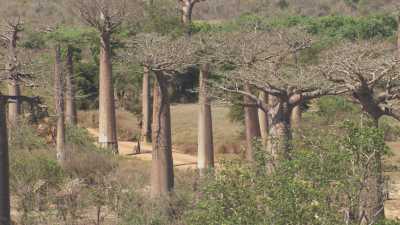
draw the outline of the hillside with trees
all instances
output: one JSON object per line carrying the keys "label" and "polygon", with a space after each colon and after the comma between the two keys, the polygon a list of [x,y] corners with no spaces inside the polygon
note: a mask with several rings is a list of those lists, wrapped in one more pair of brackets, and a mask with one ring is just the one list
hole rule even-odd
{"label": "hillside with trees", "polygon": [[0,134],[0,225],[327,225],[400,225],[400,1],[392,0],[31,0],[0,0]]}

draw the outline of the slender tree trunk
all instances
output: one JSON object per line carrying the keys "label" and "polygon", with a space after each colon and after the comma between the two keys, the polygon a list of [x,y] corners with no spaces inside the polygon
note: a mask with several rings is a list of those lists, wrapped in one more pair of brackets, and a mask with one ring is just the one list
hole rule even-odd
{"label": "slender tree trunk", "polygon": [[[21,92],[20,89],[20,85],[18,79],[18,65],[16,48],[18,31],[15,30],[11,36],[10,35],[10,40],[8,48],[8,58],[7,63],[5,67],[8,72],[9,82],[8,86],[9,92],[9,96],[20,96]],[[21,113],[21,105],[20,100],[17,98],[13,100],[8,104],[8,119],[11,125],[15,126],[18,120],[18,118]]]}
{"label": "slender tree trunk", "polygon": [[[380,152],[374,154],[374,159],[370,165],[366,169],[368,170],[367,177],[365,181],[365,186],[361,193],[360,200],[360,205],[359,216],[362,222],[361,224],[366,225],[372,224],[373,221],[377,221],[384,218],[384,194],[383,196],[384,188],[384,181],[382,163],[382,158]],[[379,124],[378,122],[379,118],[374,118],[374,124],[377,129]]]}
{"label": "slender tree trunk", "polygon": [[6,115],[5,111],[6,103],[6,99],[0,95],[0,225],[11,225],[10,208],[10,200],[9,177],[9,166],[8,145],[8,138],[7,134]]}
{"label": "slender tree trunk", "polygon": [[[267,145],[268,135],[269,126],[268,117],[268,113],[260,109],[258,109],[258,115],[260,126],[260,131],[263,144],[265,146]],[[259,99],[265,103],[267,106],[268,104],[268,94],[264,92],[260,92],[259,95]]]}
{"label": "slender tree trunk", "polygon": [[[254,153],[253,144],[254,139],[259,138],[261,137],[260,128],[259,124],[257,107],[255,106],[250,106],[255,103],[252,99],[246,96],[244,96],[244,103],[245,107],[244,111],[245,115],[246,139],[246,143],[247,147],[246,152],[246,159],[250,161],[253,161],[254,157]],[[250,88],[249,85],[245,85],[245,91],[250,92]]]}
{"label": "slender tree trunk", "polygon": [[398,12],[399,14],[397,20],[398,24],[397,33],[397,50],[399,58],[400,56],[400,12]]}
{"label": "slender tree trunk", "polygon": [[150,143],[151,141],[151,120],[150,115],[151,111],[150,98],[151,100],[150,91],[150,81],[149,83],[150,76],[150,72],[148,68],[144,67],[144,71],[142,87],[142,117],[141,136],[142,142],[146,143]]}
{"label": "slender tree trunk", "polygon": [[298,105],[294,107],[292,111],[291,119],[292,127],[295,128],[299,128],[301,124],[302,116],[302,112],[301,107],[302,106]]}
{"label": "slender tree trunk", "polygon": [[73,69],[73,51],[70,45],[67,49],[67,61],[66,65],[67,69],[66,78],[66,114],[65,119],[66,117],[66,123],[72,125],[76,125],[77,123],[77,111],[76,107],[75,90],[74,74]]}
{"label": "slender tree trunk", "polygon": [[164,76],[160,71],[156,75],[156,80],[154,83],[153,94],[153,119],[152,128],[153,146],[152,159],[151,182],[151,197],[159,197],[167,194],[173,189],[174,183],[173,161],[172,154],[171,131],[171,126],[170,105],[167,87],[167,82]]}
{"label": "slender tree trunk", "polygon": [[182,4],[182,23],[186,26],[190,26],[192,21],[192,17],[193,7],[194,5],[191,0],[184,0]]}
{"label": "slender tree trunk", "polygon": [[100,85],[99,92],[99,143],[101,147],[110,149],[116,154],[118,154],[118,148],[116,126],[115,104],[114,99],[114,91],[112,77],[111,51],[110,44],[110,33],[102,33],[101,37],[100,60],[100,68],[99,81]]}
{"label": "slender tree trunk", "polygon": [[202,174],[206,171],[212,169],[214,166],[214,158],[213,137],[212,118],[211,105],[210,100],[208,96],[206,83],[208,79],[209,75],[209,65],[203,65],[200,71],[199,86],[199,106],[198,131],[198,162],[197,166],[200,171],[200,174]]}
{"label": "slender tree trunk", "polygon": [[56,142],[57,160],[62,164],[66,161],[65,143],[65,132],[64,109],[64,84],[62,75],[61,54],[61,50],[59,45],[57,45],[55,51],[55,60],[54,81],[55,105],[57,120],[57,133]]}
{"label": "slender tree trunk", "polygon": [[269,130],[268,147],[268,151],[273,157],[277,161],[283,158],[288,160],[291,147],[291,142],[292,138],[290,118],[291,116],[291,108],[289,104],[273,96],[269,96],[269,109],[268,116],[270,128]]}
{"label": "slender tree trunk", "polygon": [[[8,119],[11,125],[11,126],[15,126],[17,124],[19,116],[21,113],[21,104],[19,99],[17,98],[12,100],[11,100],[8,105]],[[21,92],[19,82],[18,80],[10,80],[8,86],[9,92],[9,96],[17,96],[17,97],[21,95]]]}

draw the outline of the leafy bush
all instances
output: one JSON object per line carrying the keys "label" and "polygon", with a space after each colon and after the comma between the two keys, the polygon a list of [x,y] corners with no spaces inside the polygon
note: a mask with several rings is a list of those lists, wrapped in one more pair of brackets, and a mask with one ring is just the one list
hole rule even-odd
{"label": "leafy bush", "polygon": [[393,15],[380,14],[378,15],[370,15],[362,17],[357,17],[338,15],[334,15],[317,17],[292,15],[284,17],[279,17],[271,19],[248,15],[244,17],[240,17],[236,22],[239,27],[248,24],[260,24],[259,26],[264,28],[268,27],[273,28],[303,27],[311,34],[315,35],[326,36],[338,39],[350,39],[348,40],[363,39],[386,38],[393,36],[397,30],[397,20]]}
{"label": "leafy bush", "polygon": [[346,119],[348,115],[358,115],[360,112],[358,108],[353,104],[348,101],[342,97],[338,96],[326,96],[317,100],[316,104],[318,109],[317,110],[317,115],[326,119],[328,123],[331,123],[337,121],[343,121],[341,120],[345,115]]}
{"label": "leafy bush", "polygon": [[10,127],[9,132],[9,141],[10,151],[15,151],[26,150],[30,151],[32,150],[45,149],[49,148],[46,145],[46,141],[43,137],[39,136],[37,130],[26,121],[24,120],[20,120],[18,126],[14,127]]}
{"label": "leafy bush", "polygon": [[64,172],[55,159],[46,152],[32,152],[21,150],[17,151],[12,151],[10,157],[10,185],[12,194],[16,196],[18,200],[16,206],[16,207],[20,213],[19,219],[21,224],[28,225],[39,224],[43,224],[42,219],[47,216],[51,198],[57,191],[59,185],[64,181]]}
{"label": "leafy bush", "polygon": [[261,147],[257,144],[257,163],[250,165],[240,161],[226,162],[222,163],[220,172],[204,184],[198,203],[185,215],[185,224],[216,224],[250,224],[254,225],[275,224],[279,225],[294,224],[344,224],[344,214],[359,215],[355,212],[360,208],[356,200],[360,198],[360,190],[364,190],[363,177],[364,172],[371,169],[367,163],[369,155],[377,152],[384,153],[388,150],[383,140],[383,132],[374,128],[365,127],[361,129],[353,124],[345,124],[346,135],[339,139],[334,135],[320,136],[318,132],[312,131],[299,143],[291,154],[291,160],[283,160],[274,166],[272,172],[265,170],[272,166],[268,160],[270,158]]}

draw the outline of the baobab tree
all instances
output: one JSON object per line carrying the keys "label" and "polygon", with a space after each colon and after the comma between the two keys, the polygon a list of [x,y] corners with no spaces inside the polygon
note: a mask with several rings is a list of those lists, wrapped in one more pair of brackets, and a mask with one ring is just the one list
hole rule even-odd
{"label": "baobab tree", "polygon": [[177,72],[186,68],[194,64],[194,50],[190,40],[183,38],[174,39],[153,34],[148,35],[144,35],[138,39],[138,45],[140,50],[140,54],[135,54],[142,65],[149,69],[154,74],[153,101],[152,141],[152,150],[151,194],[152,197],[158,197],[169,193],[173,188],[174,184],[173,161],[172,155],[170,103],[168,93],[168,84],[173,77]]}
{"label": "baobab tree", "polygon": [[74,71],[74,55],[78,48],[87,41],[85,36],[89,33],[87,29],[79,28],[74,28],[70,26],[64,25],[59,25],[57,28],[52,30],[48,35],[49,41],[56,44],[60,46],[61,50],[65,52],[65,74],[64,78],[65,90],[65,120],[66,124],[73,125],[77,125],[77,117],[76,94],[76,85]]}
{"label": "baobab tree", "polygon": [[72,125],[76,125],[77,123],[77,116],[76,99],[75,82],[73,56],[74,58],[74,51],[72,46],[68,44],[67,49],[67,55],[66,66],[65,85],[66,89],[65,108],[65,115],[66,123]]}
{"label": "baobab tree", "polygon": [[[261,136],[262,140],[263,146],[267,146],[268,136],[269,129],[268,114],[263,110],[259,108],[258,109],[258,116],[260,131]],[[268,105],[268,94],[263,91],[260,91],[259,94],[259,100],[264,103],[262,104]]]}
{"label": "baobab tree", "polygon": [[0,224],[5,225],[11,225],[10,206],[10,196],[9,177],[10,179],[9,170],[9,160],[8,141],[8,137],[6,115],[6,110],[7,105],[11,102],[15,102],[15,100],[19,100],[21,103],[26,101],[33,106],[37,106],[40,104],[40,100],[38,97],[16,96],[5,96],[0,93]]}
{"label": "baobab tree", "polygon": [[[20,96],[21,93],[20,84],[21,77],[22,75],[20,71],[20,65],[18,61],[17,52],[17,42],[19,38],[19,33],[23,31],[23,25],[19,16],[15,18],[9,20],[5,20],[5,23],[3,32],[0,36],[6,47],[8,52],[6,62],[5,69],[8,74],[8,87],[10,96]],[[15,101],[9,104],[8,117],[9,122],[13,127],[17,123],[18,117],[21,113],[21,104],[17,98]]]}
{"label": "baobab tree", "polygon": [[[217,57],[237,68],[248,69],[254,66],[255,63],[259,61],[263,61],[265,56],[262,54],[270,45],[262,40],[267,37],[266,33],[257,33],[239,32],[237,33],[230,33],[224,36],[217,37],[222,43]],[[253,148],[253,140],[261,137],[260,127],[257,108],[257,103],[261,99],[254,100],[247,95],[243,95],[243,104],[245,108],[246,145],[246,157],[248,160],[252,160],[254,155]],[[241,85],[242,90],[251,93],[253,88],[246,82]]]}
{"label": "baobab tree", "polygon": [[193,10],[194,6],[198,3],[207,0],[178,0],[179,4],[181,5],[182,19],[181,18],[182,23],[186,26],[190,26],[192,22],[192,18]]}
{"label": "baobab tree", "polygon": [[199,84],[199,104],[198,127],[198,154],[197,159],[198,161],[197,166],[201,174],[206,170],[212,169],[214,166],[214,152],[213,133],[212,118],[211,105],[211,101],[207,89],[207,83],[209,78],[210,70],[210,64],[205,64],[200,67]]}
{"label": "baobab tree", "polygon": [[61,165],[66,160],[65,143],[65,123],[64,112],[65,114],[64,107],[64,81],[62,73],[63,69],[61,59],[61,48],[59,44],[56,44],[54,48],[55,55],[54,76],[54,89],[55,111],[57,119],[56,128],[56,145],[57,159]]}
{"label": "baobab tree", "polygon": [[[400,102],[400,79],[399,66],[396,47],[387,43],[359,42],[361,43],[347,43],[337,47],[325,54],[326,60],[329,61],[323,69],[324,76],[331,82],[344,86],[348,89],[352,101],[360,105],[363,111],[372,119],[374,126],[379,127],[379,120],[384,116],[388,116],[400,121],[400,110],[398,106]],[[365,187],[362,192],[362,198],[360,204],[360,208],[357,216],[359,220],[363,220],[365,224],[370,224],[384,216],[383,179],[382,171],[381,152],[373,152],[373,159],[369,166],[369,173],[366,181]]]}
{"label": "baobab tree", "polygon": [[10,197],[9,176],[9,166],[8,145],[8,141],[6,115],[5,110],[6,106],[7,98],[0,96],[0,223],[6,225],[11,225],[10,206]]}
{"label": "baobab tree", "polygon": [[142,112],[141,133],[141,141],[145,143],[150,143],[151,141],[151,116],[150,118],[151,111],[151,107],[150,103],[151,99],[150,76],[150,72],[148,68],[144,67],[143,73],[142,90]]}
{"label": "baobab tree", "polygon": [[113,82],[112,78],[111,45],[111,36],[122,23],[126,15],[127,2],[123,0],[77,0],[73,2],[75,7],[83,21],[98,31],[100,39],[100,53],[99,96],[99,143],[102,147],[112,149],[114,153],[118,153],[118,146],[116,128],[115,104]]}
{"label": "baobab tree", "polygon": [[199,98],[198,131],[198,142],[197,163],[197,167],[201,175],[206,171],[214,168],[214,150],[212,117],[211,102],[211,93],[209,83],[211,72],[219,62],[219,61],[215,54],[219,49],[220,41],[211,35],[204,35],[200,34],[192,38],[197,41],[196,45],[198,46],[196,52],[198,67],[200,72],[199,75],[199,88],[198,92]]}
{"label": "baobab tree", "polygon": [[[245,104],[245,106],[256,106],[268,113],[269,128],[268,149],[269,153],[276,159],[281,158],[290,158],[291,141],[292,137],[291,117],[293,108],[302,104],[306,101],[326,95],[335,95],[344,92],[340,85],[332,84],[325,80],[319,71],[313,66],[300,65],[300,67],[295,63],[294,54],[311,47],[312,43],[311,39],[305,34],[298,30],[294,31],[283,31],[248,33],[243,32],[236,35],[244,37],[237,39],[231,33],[226,39],[228,40],[224,51],[226,56],[231,57],[231,62],[236,68],[226,73],[221,84],[216,84],[218,88],[228,93],[240,94],[252,100],[251,104]],[[269,95],[268,104],[258,98],[251,89],[264,92]]]}

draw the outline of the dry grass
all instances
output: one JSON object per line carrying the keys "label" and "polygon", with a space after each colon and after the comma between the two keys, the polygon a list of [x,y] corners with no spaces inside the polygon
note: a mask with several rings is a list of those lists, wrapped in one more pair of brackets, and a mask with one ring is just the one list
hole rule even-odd
{"label": "dry grass", "polygon": [[[127,141],[131,141],[136,140],[136,137],[140,134],[140,130],[138,126],[138,120],[135,115],[127,111],[123,110],[117,110],[117,132],[119,140]],[[79,123],[82,127],[93,128],[98,128],[98,111],[91,110],[93,111],[80,111],[78,114]]]}
{"label": "dry grass", "polygon": [[[177,149],[186,153],[195,153],[197,150],[197,132],[198,110],[197,104],[187,104],[183,105],[175,105],[171,107],[172,123],[172,140]],[[219,106],[212,106],[213,124],[214,144],[218,153],[230,153],[239,152],[242,127],[238,123],[234,123],[229,120],[228,115],[229,110],[227,107]]]}
{"label": "dry grass", "polygon": [[[172,140],[174,148],[182,152],[194,154],[197,150],[197,132],[198,110],[197,104],[181,104],[171,106],[172,126]],[[228,117],[229,108],[221,106],[213,106],[213,121],[214,143],[217,153],[236,153],[240,152],[241,131],[243,130],[240,124],[231,122]],[[133,114],[126,111],[117,111],[117,130],[120,141],[133,141],[140,131],[138,125],[138,120]],[[83,111],[79,113],[79,123],[84,127],[94,128],[98,127],[98,115],[97,111]]]}

